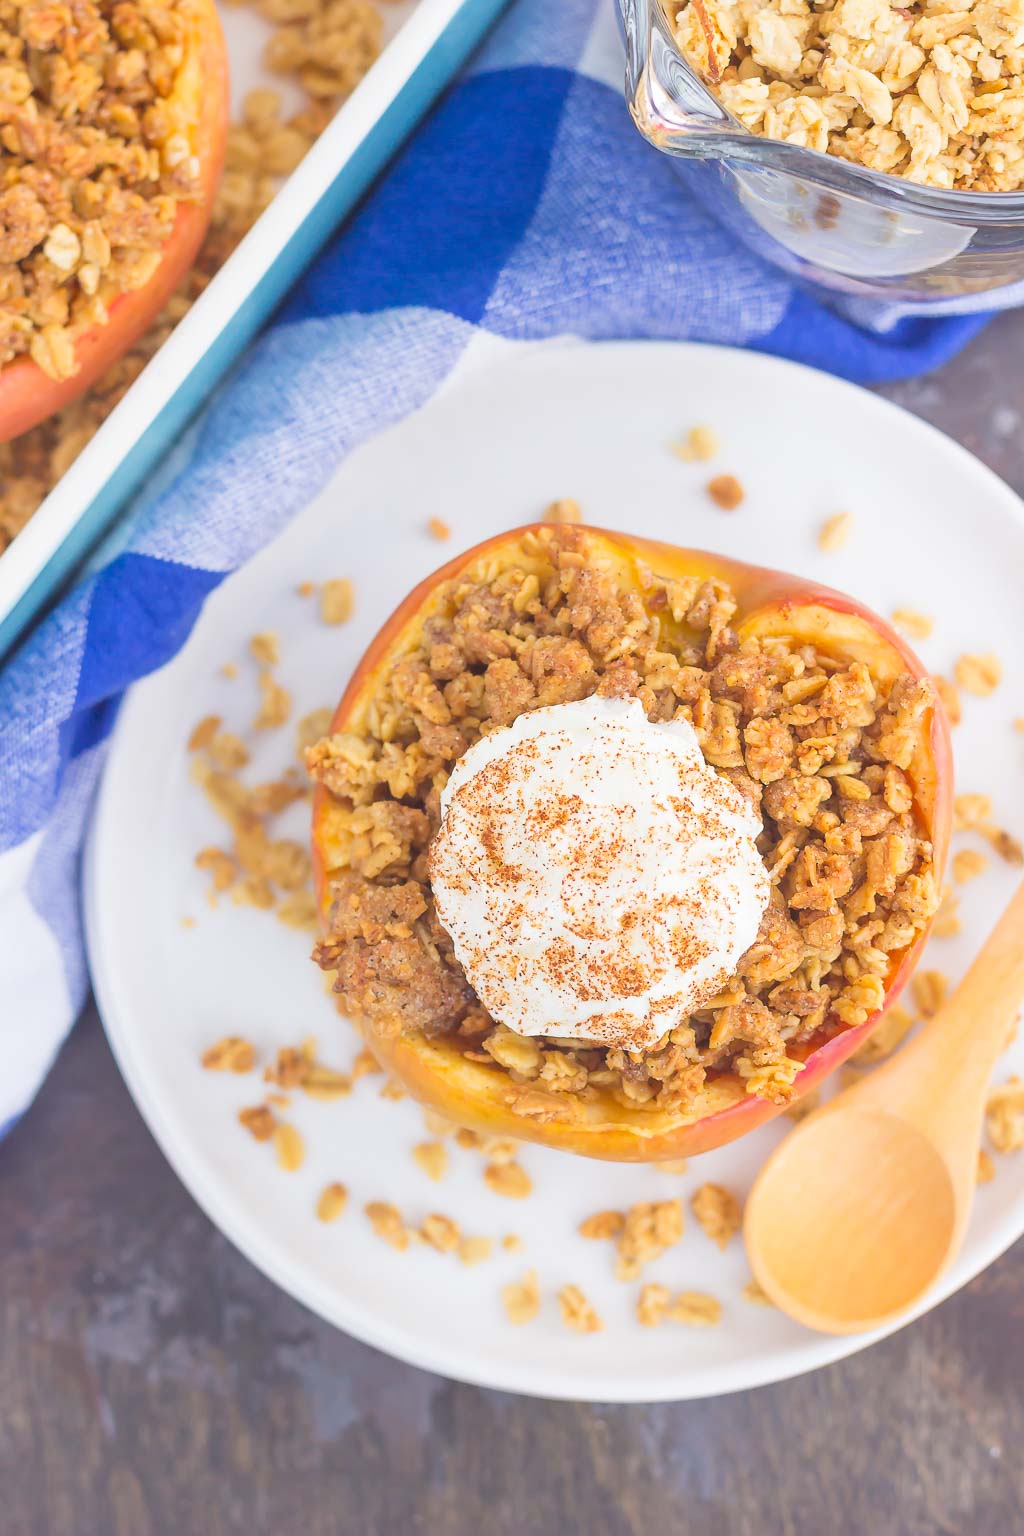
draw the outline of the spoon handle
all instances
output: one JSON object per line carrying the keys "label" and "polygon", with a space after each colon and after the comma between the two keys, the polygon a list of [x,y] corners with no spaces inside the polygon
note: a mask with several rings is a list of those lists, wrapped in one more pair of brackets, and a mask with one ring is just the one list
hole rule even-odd
{"label": "spoon handle", "polygon": [[884,1078],[902,1079],[902,1093],[910,1080],[914,1081],[913,1100],[920,1105],[949,1099],[940,1089],[956,1085],[956,1096],[965,1106],[982,1095],[996,1060],[1007,1045],[1012,1024],[1024,1000],[1024,887],[1023,882],[952,995],[945,1001],[933,1021],[923,1028],[908,1047],[875,1075],[880,1087],[887,1087]]}

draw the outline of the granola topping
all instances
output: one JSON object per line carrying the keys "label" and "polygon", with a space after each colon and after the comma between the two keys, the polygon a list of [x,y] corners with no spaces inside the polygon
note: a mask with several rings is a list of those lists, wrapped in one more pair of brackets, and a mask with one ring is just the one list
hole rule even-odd
{"label": "granola topping", "polygon": [[[613,567],[595,555],[586,530],[563,526],[526,536],[515,559],[455,577],[440,590],[419,636],[380,681],[365,717],[309,749],[306,765],[333,798],[329,928],[314,957],[334,978],[342,1010],[382,1035],[407,1032],[445,1038],[479,1065],[504,1075],[514,1113],[544,1116],[569,1096],[676,1113],[698,1109],[707,1081],[730,1072],[748,1092],[785,1103],[808,1052],[830,1034],[863,1023],[878,1011],[898,961],[939,905],[931,849],[918,816],[908,771],[923,719],[936,701],[930,682],[904,675],[882,684],[862,662],[845,662],[786,636],[740,640],[730,626],[737,604],[725,583],[700,579],[662,581],[652,573],[643,592],[623,588]],[[521,1037],[491,1017],[460,965],[435,907],[427,853],[441,823],[441,796],[454,765],[475,741],[531,711],[596,695],[638,699],[650,722],[687,721],[708,764],[751,802],[762,822],[757,847],[772,888],[757,934],[721,987],[645,1049],[605,1046],[573,1036]]]}

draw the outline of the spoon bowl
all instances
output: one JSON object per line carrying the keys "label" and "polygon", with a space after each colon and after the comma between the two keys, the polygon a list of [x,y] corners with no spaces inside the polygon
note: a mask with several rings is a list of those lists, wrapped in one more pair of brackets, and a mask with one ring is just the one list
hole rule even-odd
{"label": "spoon bowl", "polygon": [[782,1142],[763,1167],[747,1202],[743,1231],[753,1274],[770,1299],[784,1312],[811,1328],[835,1334],[865,1331],[888,1323],[913,1306],[954,1259],[965,1232],[976,1184],[977,1154],[989,1078],[1024,996],[1024,888],[1022,884],[961,983],[936,1015],[899,1054],[810,1116]]}

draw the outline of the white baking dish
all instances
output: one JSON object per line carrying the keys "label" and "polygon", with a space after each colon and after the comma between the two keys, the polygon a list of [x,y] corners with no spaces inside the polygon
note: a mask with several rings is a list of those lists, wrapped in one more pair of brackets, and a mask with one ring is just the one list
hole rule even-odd
{"label": "white baking dish", "polygon": [[[418,0],[418,4],[384,7],[395,32],[376,63],[282,187],[271,204],[0,559],[0,658],[7,652],[76,568],[304,267],[444,87],[506,0]],[[264,80],[259,68],[261,22],[247,13],[228,11],[223,17],[231,55],[233,96]]]}

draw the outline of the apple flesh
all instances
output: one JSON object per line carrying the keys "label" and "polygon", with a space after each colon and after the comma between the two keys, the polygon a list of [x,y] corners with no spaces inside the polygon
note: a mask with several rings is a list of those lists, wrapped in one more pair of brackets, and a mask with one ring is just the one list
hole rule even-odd
{"label": "apple flesh", "polygon": [[194,124],[193,151],[199,163],[199,188],[196,200],[178,203],[174,224],[154,274],[141,288],[117,295],[108,305],[108,321],[85,332],[74,342],[78,369],[70,378],[55,381],[28,356],[20,356],[0,370],[0,442],[10,441],[72,402],[102,376],[148,329],[192,267],[207,231],[223,167],[228,123],[229,96],[227,51],[214,0],[198,0],[188,11],[185,52],[170,100],[182,107],[184,120]]}
{"label": "apple flesh", "polygon": [[[525,1100],[500,1069],[468,1060],[455,1043],[414,1033],[384,1035],[368,1021],[357,1021],[382,1065],[402,1081],[412,1096],[455,1122],[492,1135],[509,1136],[611,1161],[646,1162],[687,1157],[726,1144],[779,1114],[780,1106],[746,1093],[743,1083],[730,1072],[708,1078],[699,1106],[686,1113],[621,1105],[607,1092],[590,1099],[539,1092]],[[851,598],[803,578],[632,536],[589,528],[577,530],[593,553],[611,563],[623,588],[643,592],[645,568],[664,580],[695,576],[727,582],[740,606],[733,624],[740,638],[786,634],[844,662],[863,661],[877,681],[888,684],[903,673],[926,677],[924,665],[885,621]],[[531,557],[522,540],[544,525],[535,525],[493,538],[454,559],[422,583],[399,606],[366,651],[333,717],[331,732],[360,732],[380,683],[396,660],[417,648],[425,621],[439,608],[444,584],[455,578],[475,579],[496,568],[516,564],[530,570]],[[935,873],[940,879],[947,854],[952,815],[952,762],[948,723],[938,705],[925,714],[908,775],[922,828],[933,844]],[[805,1062],[794,1084],[794,1100],[813,1089],[867,1040],[906,985],[927,936],[927,927],[904,953],[894,955],[883,1007],[859,1027],[829,1026],[796,1052]],[[332,872],[339,866],[337,823],[345,811],[321,784],[314,795],[312,837],[313,866],[322,924],[328,921]]]}

